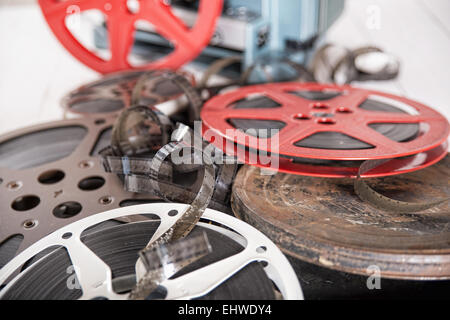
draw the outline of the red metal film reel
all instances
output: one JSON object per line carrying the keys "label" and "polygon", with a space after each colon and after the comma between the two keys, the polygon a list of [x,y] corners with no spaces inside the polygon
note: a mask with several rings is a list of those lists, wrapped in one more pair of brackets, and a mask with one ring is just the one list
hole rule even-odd
{"label": "red metal film reel", "polygon": [[[230,153],[231,156],[235,156],[243,163],[248,163],[261,168],[285,173],[316,177],[329,178],[356,178],[362,161],[360,162],[355,161],[351,165],[344,161],[330,161],[323,163],[294,162],[293,159],[279,157],[274,161],[260,161],[262,158],[253,156],[247,151],[243,150],[237,151],[236,148],[234,153]],[[426,168],[440,161],[446,156],[449,145],[446,141],[445,143],[437,147],[411,156],[395,158],[361,175],[362,178],[370,178],[392,176],[412,172]]]}
{"label": "red metal film reel", "polygon": [[[195,25],[189,28],[177,17],[172,12],[171,7],[165,0],[145,0],[139,1],[139,10],[132,12],[128,9],[127,0],[39,0],[42,11],[52,31],[65,48],[76,58],[89,67],[101,73],[105,73],[133,69],[159,69],[163,68],[176,69],[195,58],[208,43],[214,31],[216,20],[221,13],[223,0],[201,0]],[[101,58],[90,51],[78,41],[66,26],[65,21],[67,15],[74,12],[73,7],[77,13],[93,9],[100,10],[105,16],[109,39],[109,48],[111,52],[111,57],[108,61]],[[161,35],[170,41],[175,47],[174,51],[163,58],[138,67],[132,66],[128,60],[128,55],[133,45],[134,38],[135,24],[139,20],[143,20],[152,24]]]}
{"label": "red metal film reel", "polygon": [[[214,97],[205,104],[202,110],[203,129],[211,130],[216,135],[247,149],[255,149],[255,143],[249,145],[249,141],[256,142],[257,150],[280,154],[285,157],[333,160],[358,160],[394,158],[417,154],[440,146],[445,142],[449,134],[449,122],[436,111],[416,101],[390,94],[347,86],[327,85],[311,83],[279,83],[245,87]],[[230,123],[237,119],[242,120],[274,121],[279,124],[279,132],[266,138],[250,136]],[[348,149],[336,145],[325,148],[318,146],[306,147],[298,144],[315,134],[330,133],[344,136],[348,140],[364,144],[363,148],[352,147]],[[374,130],[371,125],[394,125],[394,131],[403,135],[398,125],[406,124],[417,126],[417,132],[407,137],[406,141],[394,141],[381,132]],[[271,105],[260,108],[255,103],[250,107],[235,107],[240,103],[256,96],[271,100]],[[386,101],[387,105],[396,105],[387,111],[362,108],[363,103],[376,101],[376,99]],[[321,93],[320,99],[314,96]]]}

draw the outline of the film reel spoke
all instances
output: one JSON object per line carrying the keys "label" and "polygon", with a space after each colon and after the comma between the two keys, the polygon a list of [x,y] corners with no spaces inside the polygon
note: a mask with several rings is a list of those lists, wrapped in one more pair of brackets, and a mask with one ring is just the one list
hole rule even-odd
{"label": "film reel spoke", "polygon": [[182,48],[189,49],[193,48],[193,42],[191,42],[191,35],[189,29],[182,20],[173,14],[170,6],[163,1],[158,0],[156,1],[149,1],[143,2],[143,6],[146,11],[154,13],[149,18],[150,22],[154,25],[157,30],[168,39],[172,40],[175,46]]}
{"label": "film reel spoke", "polygon": [[80,240],[79,235],[71,235],[64,233],[61,238],[70,236],[63,244],[67,251],[74,268],[80,286],[83,293],[81,299],[85,300],[97,297],[108,297],[113,294],[112,285],[112,275],[110,267],[93,252]]}
{"label": "film reel spoke", "polygon": [[256,260],[252,257],[250,257],[246,251],[232,256],[174,279],[166,280],[162,284],[167,290],[167,299],[193,299],[205,295],[217,287],[247,265]]}
{"label": "film reel spoke", "polygon": [[129,13],[127,7],[122,5],[116,4],[118,5],[112,5],[111,10],[107,12],[108,19],[107,22],[107,26],[109,37],[109,47],[111,51],[111,60],[108,62],[117,66],[121,69],[131,69],[131,65],[128,61],[128,56],[133,44],[136,18],[134,17],[132,13]]}
{"label": "film reel spoke", "polygon": [[436,117],[431,117],[420,115],[412,115],[400,113],[390,114],[387,115],[386,113],[380,112],[362,110],[361,113],[362,113],[361,117],[364,119],[367,124],[374,123],[413,123],[428,122],[440,119]]}
{"label": "film reel spoke", "polygon": [[353,127],[347,126],[342,132],[354,138],[362,141],[372,146],[377,150],[379,154],[383,154],[397,152],[406,152],[408,149],[400,143],[392,140],[380,133],[373,130],[366,126],[364,127]]}
{"label": "film reel spoke", "polygon": [[160,224],[150,240],[148,244],[148,246],[149,246],[155,243],[159,240],[166,240],[168,239],[163,239],[164,235],[171,234],[171,230],[173,230],[177,222],[182,218],[179,218],[183,216],[191,209],[191,205],[187,207],[180,211],[177,211],[176,215],[172,215],[167,212],[167,216],[163,219],[162,218]]}
{"label": "film reel spoke", "polygon": [[289,123],[287,126],[280,130],[279,134],[278,132],[280,142],[279,147],[288,150],[296,149],[297,147],[294,146],[294,143],[305,138],[314,134],[315,133],[320,132],[320,128],[316,128],[307,126],[303,127],[299,127],[298,123]]}
{"label": "film reel spoke", "polygon": [[88,0],[68,0],[64,1],[52,0],[39,0],[39,2],[43,11],[46,16],[48,15],[50,17],[47,19],[52,19],[52,22],[60,23],[67,15],[72,13],[90,10],[104,7],[104,5],[110,1],[104,0],[94,0],[96,1]]}
{"label": "film reel spoke", "polygon": [[361,89],[356,89],[348,86],[348,87],[343,86],[341,89],[342,94],[330,99],[326,103],[335,108],[344,107],[348,108],[356,112],[361,104],[368,99],[370,95],[368,91]]}
{"label": "film reel spoke", "polygon": [[283,90],[278,90],[274,88],[268,90],[264,90],[265,95],[270,98],[281,104],[281,108],[282,108],[288,112],[292,110],[295,112],[300,112],[305,111],[306,107],[310,102],[306,99],[299,96],[296,96],[287,92]]}
{"label": "film reel spoke", "polygon": [[218,117],[224,117],[227,119],[249,119],[272,120],[277,120],[282,121],[286,119],[282,114],[278,114],[272,110],[270,113],[266,110],[256,109],[248,109],[228,109],[225,111],[216,112]]}

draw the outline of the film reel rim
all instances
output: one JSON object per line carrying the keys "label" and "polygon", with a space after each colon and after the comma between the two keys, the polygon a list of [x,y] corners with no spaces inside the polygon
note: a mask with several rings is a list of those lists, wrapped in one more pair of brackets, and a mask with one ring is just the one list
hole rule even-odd
{"label": "film reel rim", "polygon": [[[367,172],[361,175],[362,178],[371,178],[392,176],[417,171],[426,168],[437,163],[444,158],[448,152],[449,144],[446,140],[442,145],[430,150],[402,158],[394,158],[386,165]],[[355,167],[338,167],[321,165],[305,164],[296,163],[290,159],[279,156],[279,168],[271,168],[271,164],[264,164],[259,161],[250,165],[268,170],[291,174],[303,175],[307,176],[329,178],[342,178],[347,177],[356,178],[358,174],[359,166]],[[238,160],[248,164],[248,159],[251,158],[249,151],[246,150],[242,155],[238,152],[237,156]],[[222,144],[225,145],[226,141]]]}
{"label": "film reel rim", "polygon": [[[214,97],[204,104],[201,114],[203,122],[203,130],[211,130],[224,139],[236,142],[240,137],[243,142],[248,136],[243,133],[235,133],[238,138],[232,139],[224,133],[225,129],[233,129],[239,131],[226,123],[226,119],[237,118],[255,110],[247,109],[242,112],[229,108],[233,103],[253,94],[261,94],[279,103],[283,103],[283,99],[289,99],[290,109],[296,109],[295,103],[300,101],[309,105],[319,101],[300,99],[287,92],[292,91],[319,91],[330,90],[344,93],[348,92],[358,94],[352,106],[354,113],[359,105],[371,96],[377,96],[401,102],[424,114],[403,116],[397,116],[397,120],[389,119],[396,123],[420,123],[424,121],[430,126],[431,122],[435,124],[424,133],[419,134],[418,138],[408,142],[397,143],[396,146],[402,146],[401,150],[395,149],[381,153],[377,148],[354,150],[342,150],[314,149],[297,147],[293,148],[294,139],[299,140],[297,133],[299,124],[291,119],[291,114],[281,117],[287,125],[282,131],[289,128],[291,138],[287,137],[281,141],[281,146],[285,149],[280,151],[283,156],[330,160],[364,160],[392,158],[411,155],[432,149],[442,144],[446,141],[450,131],[450,126],[448,122],[440,113],[421,103],[410,99],[383,92],[352,87],[348,85],[338,86],[340,85],[309,83],[283,83],[259,85],[245,87],[223,94]],[[322,129],[313,130],[302,132],[303,136],[301,140],[316,132],[329,131],[329,126],[323,126]],[[351,130],[355,125],[354,121],[345,120],[345,130]],[[362,119],[365,124],[376,123],[375,118]],[[263,117],[259,115],[257,119],[266,119],[275,120],[272,114]],[[330,99],[327,103],[333,100],[338,99],[343,95]],[[423,142],[424,137],[434,141]],[[358,140],[361,138],[356,131],[355,136]],[[260,149],[270,152],[269,148],[265,147]],[[332,131],[345,133],[342,129]],[[343,102],[332,102],[337,106]],[[293,146],[284,147],[283,143]],[[392,141],[386,138],[392,145]],[[436,132],[432,131],[435,126]],[[377,137],[383,140],[385,138]]]}
{"label": "film reel rim", "polygon": [[[380,266],[382,278],[413,280],[450,280],[450,246],[436,253],[436,249],[411,249],[407,252],[404,248],[390,249],[384,250],[372,247],[364,249],[361,245],[354,243],[345,243],[319,233],[311,228],[296,229],[295,223],[300,224],[299,220],[287,222],[287,211],[280,211],[276,216],[261,212],[261,206],[272,207],[277,203],[268,202],[252,208],[250,204],[254,204],[247,193],[245,185],[257,174],[258,168],[247,166],[242,168],[236,179],[233,189],[231,205],[234,213],[237,217],[263,231],[269,238],[274,239],[281,250],[286,254],[306,262],[335,270],[367,276],[367,268],[374,265]],[[432,239],[439,239],[442,243],[443,237],[439,238],[439,234],[429,234],[421,236],[422,243]],[[327,222],[328,229],[326,234],[333,234],[332,230],[338,231],[344,228]],[[365,235],[369,238],[377,235],[366,230]],[[349,232],[355,234],[359,231],[346,231],[341,233],[349,236]],[[409,238],[404,234],[402,237],[398,236],[397,241]],[[307,207],[307,211],[313,210]],[[249,190],[251,196],[253,191]],[[445,234],[449,234],[448,230]]]}
{"label": "film reel rim", "polygon": [[[234,265],[238,269],[230,273],[224,279],[223,274],[215,277],[221,279],[217,284],[207,286],[196,293],[186,294],[180,297],[168,294],[168,299],[179,298],[185,299],[198,297],[209,292],[246,265],[254,261],[266,261],[271,266],[276,266],[278,270],[268,271],[278,273],[272,278],[286,299],[303,299],[302,290],[295,274],[287,259],[272,241],[255,228],[233,217],[212,209],[207,209],[201,219],[218,223],[233,230],[246,239],[247,244],[243,251],[232,257],[245,253],[245,259],[241,262]],[[92,226],[101,222],[124,216],[153,213],[161,218],[158,228],[164,228],[164,224],[172,224],[177,220],[177,216],[170,216],[165,213],[175,209],[180,213],[188,210],[189,205],[169,203],[154,203],[114,209],[95,215],[90,216],[61,228],[35,243],[8,263],[5,267],[0,270],[0,282],[4,283],[20,266],[31,258],[44,247],[47,248],[58,243],[69,250],[69,246],[63,236],[70,233],[70,239],[77,238],[75,244],[83,246],[78,240],[83,231]],[[121,299],[125,296],[113,293],[111,282],[111,276],[110,271],[103,274],[104,282],[93,290],[88,297],[105,296]],[[178,283],[194,283],[191,275],[190,279],[182,276],[173,280],[175,284],[171,288],[176,288]],[[1,298],[20,276],[19,274],[2,289]],[[230,262],[234,260],[227,258],[209,266],[216,265],[224,261]],[[99,283],[97,279],[87,278],[88,283]],[[257,252],[257,248],[261,247],[261,242],[265,248],[263,253]],[[267,251],[272,256],[267,256]],[[108,266],[104,270],[109,270]],[[167,281],[162,284],[167,285]],[[108,293],[107,295],[100,293]]]}

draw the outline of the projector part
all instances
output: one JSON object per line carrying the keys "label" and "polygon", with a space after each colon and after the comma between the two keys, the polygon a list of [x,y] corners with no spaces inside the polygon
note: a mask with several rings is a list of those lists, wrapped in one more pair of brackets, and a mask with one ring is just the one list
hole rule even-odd
{"label": "projector part", "polygon": [[[245,150],[278,154],[282,158],[291,159],[294,163],[303,159],[353,161],[394,158],[414,155],[440,147],[445,143],[449,133],[449,125],[446,119],[436,111],[415,101],[390,94],[345,86],[327,85],[308,83],[280,83],[245,87],[214,97],[205,104],[201,113],[205,139],[210,140],[205,135],[219,137],[212,143],[223,149],[228,141]],[[291,171],[284,168],[280,166],[280,170]],[[249,129],[253,134],[245,134]]]}
{"label": "projector part", "polygon": [[[97,298],[118,299],[127,299],[129,290],[135,285],[134,268],[137,258],[137,252],[144,247],[154,232],[167,223],[172,223],[190,207],[188,205],[178,204],[155,203],[112,210],[83,219],[58,230],[41,240],[19,255],[0,271],[0,285],[7,284],[0,292],[1,299],[93,299]],[[161,283],[161,293],[158,298],[173,299],[274,299],[276,289],[284,299],[302,299],[302,292],[292,268],[280,250],[263,234],[245,223],[228,215],[208,209],[192,233],[206,232],[212,247],[212,254],[190,265],[173,277]],[[105,228],[104,223],[110,220],[132,215],[149,215],[154,219],[127,224],[121,224]],[[116,283],[127,278],[130,285],[128,290],[122,285],[122,292],[116,292],[114,288]],[[28,260],[28,266],[13,279],[6,284],[6,280]],[[68,279],[73,281],[78,287],[68,288]],[[35,256],[47,248],[52,248],[43,255]],[[38,287],[31,285],[38,280],[42,285]],[[122,241],[127,238],[134,241]]]}
{"label": "projector part", "polygon": [[123,190],[123,184],[116,175],[105,173],[97,153],[110,143],[111,129],[114,119],[110,117],[86,118],[52,122],[18,130],[0,137],[0,178],[4,181],[0,186],[0,268],[13,257],[49,233],[81,218],[123,205],[130,201],[153,201],[160,199],[152,195],[138,195]]}
{"label": "projector part", "polygon": [[262,57],[244,71],[241,81],[244,83],[253,84],[257,84],[279,82],[315,82],[314,76],[302,65],[289,59],[285,54],[278,54],[272,53],[271,55]]}
{"label": "projector part", "polygon": [[[222,10],[222,0],[201,0],[198,9],[197,18],[194,25],[188,28],[183,21],[172,13],[171,5],[162,0],[140,1],[138,7],[130,7],[129,1],[108,1],[102,0],[76,1],[72,0],[66,1],[40,0],[39,5],[49,26],[62,45],[76,58],[84,64],[94,70],[103,74],[132,69],[176,69],[195,58],[208,43],[214,31],[215,23]],[[108,47],[110,54],[109,59],[100,57],[83,45],[72,33],[66,25],[66,18],[70,15],[75,13],[79,14],[91,10],[99,11],[104,16],[108,37]],[[131,63],[129,57],[135,39],[136,24],[143,21],[152,25],[156,30],[174,46],[174,50],[168,55],[156,61],[137,66]]]}
{"label": "projector part", "polygon": [[[333,179],[310,177],[280,173],[269,176],[260,174],[260,168],[245,165],[239,172],[233,186],[232,208],[235,215],[257,228],[268,236],[286,253],[301,260],[335,270],[364,275],[368,267],[377,266],[381,271],[381,277],[398,279],[433,280],[450,279],[450,249],[448,240],[450,236],[449,211],[449,202],[445,203],[417,214],[390,212],[381,211],[362,201],[354,192],[354,179],[347,178]],[[450,157],[448,156],[438,163],[422,170],[397,176],[367,179],[367,183],[373,188],[394,199],[409,202],[426,202],[449,197],[448,177],[450,173]]]}

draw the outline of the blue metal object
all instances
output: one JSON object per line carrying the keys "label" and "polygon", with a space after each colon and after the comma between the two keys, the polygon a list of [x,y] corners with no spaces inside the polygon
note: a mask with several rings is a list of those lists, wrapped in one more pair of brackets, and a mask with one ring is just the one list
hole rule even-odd
{"label": "blue metal object", "polygon": [[[285,56],[298,63],[305,63],[317,43],[329,27],[340,15],[344,7],[344,0],[224,0],[224,8],[209,46],[202,51],[202,56],[210,60],[235,55],[241,55],[243,59],[242,68],[243,70],[261,59],[271,59],[275,57]],[[157,49],[152,50],[149,46],[158,47],[160,52],[166,53],[171,44],[150,28],[142,28],[135,33],[136,40],[133,52],[144,57],[153,54]],[[173,12],[178,16],[188,25],[193,25],[196,19],[197,1],[172,0]],[[103,47],[105,43],[105,30],[96,29],[96,42],[98,47]]]}

